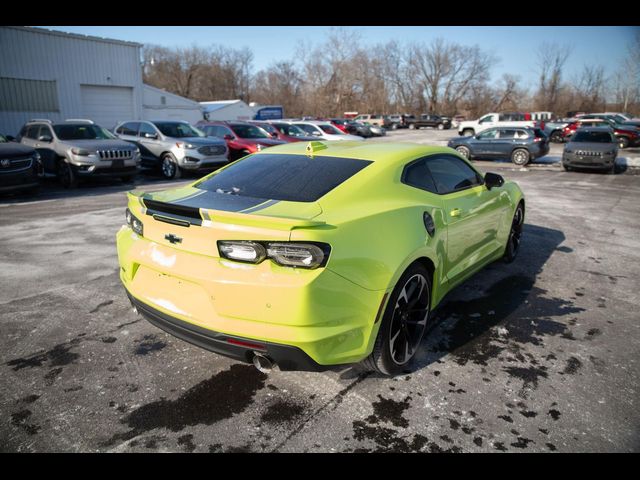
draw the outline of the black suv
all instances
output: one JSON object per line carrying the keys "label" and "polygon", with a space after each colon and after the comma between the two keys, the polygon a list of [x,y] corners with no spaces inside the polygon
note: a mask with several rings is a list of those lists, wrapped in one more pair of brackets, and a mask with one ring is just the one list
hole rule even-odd
{"label": "black suv", "polygon": [[422,114],[419,118],[412,121],[408,125],[410,129],[417,129],[427,127],[435,128],[440,130],[447,129],[451,129],[451,122],[449,118],[442,117],[438,115],[432,114]]}
{"label": "black suv", "polygon": [[0,135],[0,193],[16,191],[26,191],[31,193],[35,193],[39,186],[39,180],[38,176],[41,170],[40,156],[34,149],[9,140],[11,137]]}

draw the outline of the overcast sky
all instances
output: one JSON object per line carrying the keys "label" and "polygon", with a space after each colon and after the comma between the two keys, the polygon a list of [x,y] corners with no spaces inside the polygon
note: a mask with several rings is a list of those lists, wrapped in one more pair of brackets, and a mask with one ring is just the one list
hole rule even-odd
{"label": "overcast sky", "polygon": [[[492,75],[495,80],[505,73],[519,74],[525,86],[534,86],[536,79],[536,48],[545,41],[571,45],[572,53],[566,65],[566,79],[578,74],[585,64],[605,66],[607,75],[615,70],[625,55],[627,45],[639,27],[557,27],[509,27],[505,26],[457,27],[413,27],[357,26],[348,28],[360,33],[363,45],[369,46],[395,39],[401,42],[428,42],[438,37],[468,45],[477,45],[501,58],[499,63],[493,70]],[[280,27],[268,26],[263,27],[201,26],[176,27],[170,26],[111,26],[80,27],[76,26],[51,26],[43,27],[69,32],[171,47],[204,46],[219,44],[235,48],[248,47],[253,51],[255,71],[265,68],[275,61],[293,59],[297,45],[304,40],[316,44],[322,43],[331,27],[311,26],[307,27],[285,26]]]}

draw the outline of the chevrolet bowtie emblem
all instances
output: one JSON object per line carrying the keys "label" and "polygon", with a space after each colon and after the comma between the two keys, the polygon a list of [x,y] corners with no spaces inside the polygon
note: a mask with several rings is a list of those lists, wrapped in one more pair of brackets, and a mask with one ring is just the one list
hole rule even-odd
{"label": "chevrolet bowtie emblem", "polygon": [[180,243],[182,242],[182,238],[178,237],[173,234],[166,234],[164,238],[173,244]]}

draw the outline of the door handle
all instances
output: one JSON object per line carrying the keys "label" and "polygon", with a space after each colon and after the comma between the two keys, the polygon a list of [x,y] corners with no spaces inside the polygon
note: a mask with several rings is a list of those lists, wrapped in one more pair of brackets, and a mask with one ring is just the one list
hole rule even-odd
{"label": "door handle", "polygon": [[462,210],[458,208],[454,208],[456,209],[451,210],[450,215],[452,217],[460,217],[462,214]]}

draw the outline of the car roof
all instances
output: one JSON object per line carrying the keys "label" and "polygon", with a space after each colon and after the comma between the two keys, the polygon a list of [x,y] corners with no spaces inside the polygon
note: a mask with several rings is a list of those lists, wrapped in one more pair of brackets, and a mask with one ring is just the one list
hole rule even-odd
{"label": "car roof", "polygon": [[358,159],[387,163],[400,162],[412,158],[416,158],[436,153],[444,153],[456,155],[455,151],[448,147],[433,146],[422,144],[403,142],[370,143],[358,141],[319,141],[297,142],[275,146],[257,153],[258,155],[275,153],[308,155],[307,148],[311,145],[315,152],[314,156],[323,156]]}

